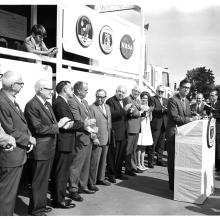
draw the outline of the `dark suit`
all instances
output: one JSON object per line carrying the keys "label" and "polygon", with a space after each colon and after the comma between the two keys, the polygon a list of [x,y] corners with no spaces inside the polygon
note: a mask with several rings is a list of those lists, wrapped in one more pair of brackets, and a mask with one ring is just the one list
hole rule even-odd
{"label": "dark suit", "polygon": [[[107,173],[109,177],[120,176],[122,171],[122,167],[125,154],[126,141],[127,135],[127,113],[121,105],[116,97],[117,96],[114,96],[110,98],[105,102],[110,106],[112,121],[112,130],[114,135],[113,137],[115,140],[115,146],[111,145],[110,145],[108,153],[107,164]],[[123,106],[125,106],[125,103],[123,99]]]}
{"label": "dark suit", "polygon": [[36,96],[35,96],[26,104],[24,114],[32,134],[36,139],[36,146],[30,154],[30,158],[33,159],[32,168],[33,177],[32,182],[32,191],[29,206],[29,211],[33,214],[43,211],[47,204],[47,199],[48,183],[51,169],[55,152],[57,137],[59,130],[56,119],[53,112],[51,105],[48,105],[49,110],[44,106],[40,99]]}
{"label": "dark suit", "polygon": [[160,162],[162,161],[163,154],[165,142],[165,132],[167,124],[167,109],[163,110],[163,105],[164,107],[166,106],[167,108],[168,101],[166,98],[162,98],[162,104],[160,101],[158,96],[154,96],[152,97],[151,98],[150,105],[154,107],[152,114],[151,128],[153,140],[153,145],[149,147],[149,164],[153,165],[154,155],[156,150],[157,154],[157,161]]}
{"label": "dark suit", "polygon": [[[52,185],[53,185],[51,193],[52,199],[56,202],[60,203],[64,201],[66,194],[66,189],[69,176],[69,170],[72,160],[72,152],[75,145],[75,134],[76,130],[79,130],[84,128],[84,123],[79,121],[78,122],[74,122],[73,127],[70,129],[66,130],[61,128],[59,129],[60,133],[58,134],[56,151],[54,164],[53,169],[52,181]],[[66,100],[60,96],[58,96],[56,100],[53,103],[53,110],[56,117],[57,121],[64,117],[68,117],[71,121],[75,121],[74,120],[72,113]]]}
{"label": "dark suit", "polygon": [[140,100],[138,99],[135,100],[132,95],[129,95],[129,96],[125,98],[125,105],[131,103],[134,110],[134,112],[130,114],[128,114],[127,129],[127,143],[126,148],[125,167],[126,171],[130,171],[137,170],[137,162],[136,155],[137,145],[139,134],[141,127],[140,109],[141,110],[140,104]]}
{"label": "dark suit", "polygon": [[16,141],[16,148],[11,152],[7,152],[3,151],[3,148],[0,148],[0,215],[13,215],[16,197],[24,163],[26,162],[26,148],[29,142],[30,137],[30,133],[28,129],[27,123],[22,112],[17,109],[15,105],[8,97],[2,89],[0,92],[0,120],[2,127],[6,133],[14,137]]}
{"label": "dark suit", "polygon": [[217,170],[220,170],[220,101],[218,100],[213,104],[209,103],[209,105],[213,107],[215,109],[208,108],[206,111],[208,115],[212,115],[216,120],[216,147],[215,166]]}
{"label": "dark suit", "polygon": [[110,140],[111,124],[111,115],[110,108],[108,105],[104,104],[105,110],[106,110],[106,114],[104,114],[104,113],[100,106],[95,103],[90,106],[90,110],[92,115],[96,120],[96,125],[98,128],[98,132],[97,137],[99,141],[100,145],[99,146],[95,146],[93,145],[91,158],[90,167],[89,184],[92,185],[96,184],[96,180],[102,181],[105,180],[106,162],[108,149]]}
{"label": "dark suit", "polygon": [[175,163],[174,165],[175,157],[175,137],[176,127],[179,126],[183,125],[189,122],[190,122],[191,113],[190,108],[189,102],[186,98],[185,101],[185,109],[182,101],[181,101],[179,93],[171,97],[168,101],[168,110],[167,108],[168,113],[168,117],[166,133],[167,144],[168,158],[168,167],[169,181],[170,187],[174,188],[174,169]]}
{"label": "dark suit", "polygon": [[[77,192],[79,188],[83,189],[87,189],[89,174],[90,163],[92,146],[91,142],[90,133],[85,130],[81,130],[83,131],[76,131],[76,134],[75,145],[73,149],[73,155],[72,162],[70,168],[70,175],[69,188],[70,192]],[[88,104],[84,99],[81,103],[74,94],[74,97],[69,100],[68,101],[71,111],[73,115],[74,121],[79,122],[84,122],[86,118],[92,118],[91,115]]]}
{"label": "dark suit", "polygon": [[203,102],[199,105],[196,103],[192,103],[194,104],[190,105],[190,108],[193,116],[193,114],[197,115],[195,113],[199,114],[201,116],[206,116],[206,111],[207,107]]}

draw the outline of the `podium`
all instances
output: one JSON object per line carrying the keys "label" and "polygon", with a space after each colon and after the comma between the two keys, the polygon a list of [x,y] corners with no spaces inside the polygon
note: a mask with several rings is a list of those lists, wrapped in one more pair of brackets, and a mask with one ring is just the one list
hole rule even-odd
{"label": "podium", "polygon": [[174,196],[174,200],[193,203],[199,204],[203,204],[207,197],[214,192],[214,183],[215,161],[215,119],[211,118],[191,122],[182,126],[178,127],[175,142],[175,155]]}

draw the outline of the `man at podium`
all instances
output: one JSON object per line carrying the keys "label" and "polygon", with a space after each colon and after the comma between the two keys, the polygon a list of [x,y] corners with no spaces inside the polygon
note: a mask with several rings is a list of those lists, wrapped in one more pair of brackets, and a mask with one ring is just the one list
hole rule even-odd
{"label": "man at podium", "polygon": [[179,88],[179,92],[172,97],[168,100],[168,105],[167,109],[168,113],[168,118],[166,134],[167,143],[168,161],[169,186],[170,190],[174,191],[174,171],[175,151],[175,135],[177,131],[177,127],[181,126],[192,121],[200,119],[200,116],[193,116],[191,115],[191,111],[189,101],[186,97],[189,93],[191,85],[190,81],[187,79],[185,79],[180,82]]}

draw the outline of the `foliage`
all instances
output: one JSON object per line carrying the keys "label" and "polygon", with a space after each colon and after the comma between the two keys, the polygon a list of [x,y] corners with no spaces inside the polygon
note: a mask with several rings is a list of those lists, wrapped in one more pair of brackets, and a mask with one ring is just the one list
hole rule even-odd
{"label": "foliage", "polygon": [[215,78],[213,73],[212,70],[208,69],[205,68],[207,67],[197,67],[197,68],[190,70],[187,71],[186,78],[188,78],[192,84],[191,87],[189,95],[190,98],[195,98],[196,94],[199,93],[203,93],[205,99],[207,99],[209,96],[210,91],[215,88],[214,82],[215,84]]}

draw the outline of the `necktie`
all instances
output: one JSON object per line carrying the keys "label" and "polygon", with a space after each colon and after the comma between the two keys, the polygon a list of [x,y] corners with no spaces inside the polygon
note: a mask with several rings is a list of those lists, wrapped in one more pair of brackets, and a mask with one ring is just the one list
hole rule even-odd
{"label": "necktie", "polygon": [[200,109],[198,104],[197,106],[197,108],[196,112],[199,113]]}
{"label": "necktie", "polygon": [[88,113],[89,113],[87,108],[86,107],[85,103],[84,105],[84,100],[81,100],[81,103],[84,108],[84,109],[88,115]]}
{"label": "necktie", "polygon": [[21,114],[21,110],[17,102],[15,100],[14,102],[15,106],[19,113]]}
{"label": "necktie", "polygon": [[186,108],[185,99],[182,99],[182,100],[184,111],[186,111]]}
{"label": "necktie", "polygon": [[53,118],[53,116],[50,109],[50,103],[46,101],[44,105],[47,110],[48,111],[51,118],[52,120]]}
{"label": "necktie", "polygon": [[105,105],[100,105],[100,107],[104,115],[106,116],[106,110],[104,106]]}

